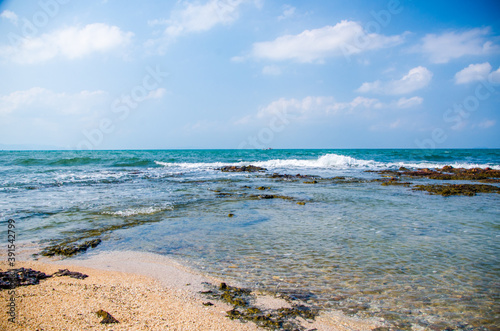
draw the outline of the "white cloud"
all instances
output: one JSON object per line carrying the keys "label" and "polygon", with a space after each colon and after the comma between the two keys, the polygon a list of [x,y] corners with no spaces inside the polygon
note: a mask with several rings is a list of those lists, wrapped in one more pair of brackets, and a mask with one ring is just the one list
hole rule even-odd
{"label": "white cloud", "polygon": [[485,129],[495,126],[496,122],[495,120],[485,120],[478,124],[478,127]]}
{"label": "white cloud", "polygon": [[492,68],[488,62],[478,64],[472,64],[460,71],[455,74],[455,84],[463,84],[475,81],[486,79],[490,73]]}
{"label": "white cloud", "polygon": [[490,81],[494,83],[500,83],[500,66],[497,70],[491,73],[490,72],[489,79]]}
{"label": "white cloud", "polygon": [[407,98],[403,97],[399,99],[396,103],[397,108],[403,109],[404,108],[409,108],[414,107],[423,103],[423,98],[416,96],[415,97]]}
{"label": "white cloud", "polygon": [[295,7],[289,5],[285,5],[284,8],[283,14],[278,17],[278,20],[281,20],[293,17],[295,13],[296,9]]}
{"label": "white cloud", "polygon": [[9,21],[15,25],[19,24],[18,23],[18,16],[13,12],[8,10],[4,10],[1,14],[0,12],[0,18],[4,18],[9,20]]}
{"label": "white cloud", "polygon": [[409,93],[417,90],[423,88],[428,85],[432,78],[433,74],[425,67],[420,66],[410,70],[407,75],[398,80],[394,80],[385,82],[378,80],[374,82],[364,82],[357,91],[364,93],[370,92],[379,94],[396,95]]}
{"label": "white cloud", "polygon": [[256,58],[261,58],[273,60],[294,60],[300,62],[322,62],[326,57],[337,56],[348,56],[370,50],[393,46],[399,44],[403,41],[403,36],[399,35],[395,36],[385,36],[373,33],[366,33],[359,23],[345,20],[333,26],[326,26],[322,28],[311,30],[306,30],[299,34],[295,35],[284,35],[272,41],[254,43],[251,55]]}
{"label": "white cloud", "polygon": [[237,63],[241,63],[245,61],[246,59],[245,57],[241,56],[235,56],[231,58],[231,61]]}
{"label": "white cloud", "polygon": [[111,26],[101,23],[88,24],[84,28],[71,27],[58,30],[41,36],[36,38],[23,38],[17,46],[0,46],[0,57],[18,63],[35,63],[47,61],[59,56],[71,59],[80,58],[96,52],[100,53],[107,52],[121,48],[129,44],[133,35],[133,32],[125,32],[115,26]]}
{"label": "white cloud", "polygon": [[145,98],[145,100],[152,99],[161,99],[167,92],[168,91],[164,88],[159,88],[155,90],[153,90],[150,92],[148,94]]}
{"label": "white cloud", "polygon": [[[330,96],[307,96],[301,100],[293,98],[291,99],[281,98],[272,102],[268,105],[259,109],[256,117],[259,119],[267,118],[273,116],[278,116],[285,114],[288,116],[304,120],[312,118],[322,117],[342,113],[352,113],[358,111],[363,111],[382,108],[383,104],[379,100],[362,97],[357,97],[349,102],[336,102],[334,98]],[[248,122],[250,118],[246,117],[243,122]]]}
{"label": "white cloud", "polygon": [[350,112],[361,109],[381,109],[384,105],[377,99],[358,96],[358,97],[354,98],[351,102],[343,103],[337,103],[331,106],[330,109],[336,112],[343,110]]}
{"label": "white cloud", "polygon": [[184,2],[184,8],[180,10],[174,10],[171,14],[169,19],[161,19],[153,20],[148,22],[149,26],[166,25],[161,38],[149,40],[145,43],[146,47],[155,47],[159,53],[164,53],[167,45],[178,36],[189,33],[207,31],[218,25],[228,25],[239,19],[240,5],[253,2],[256,6],[260,6],[260,2],[256,0],[210,0],[204,4]]}
{"label": "white cloud", "polygon": [[272,75],[276,76],[281,74],[282,72],[280,68],[276,66],[272,65],[270,66],[266,66],[262,69],[262,73],[265,75]]}
{"label": "white cloud", "polygon": [[446,63],[453,59],[468,55],[479,55],[488,54],[494,51],[498,50],[498,46],[485,38],[491,33],[490,28],[476,28],[462,32],[447,32],[439,35],[435,34],[429,34],[424,37],[421,44],[413,48],[413,51],[426,54],[433,63]]}
{"label": "white cloud", "polygon": [[0,96],[0,115],[5,115],[13,113],[26,113],[24,112],[34,113],[41,116],[48,113],[53,114],[67,115],[76,114],[84,114],[98,107],[106,106],[109,102],[107,93],[103,91],[87,91],[85,90],[75,94],[59,93],[40,87],[36,87],[26,90],[13,92],[7,95]]}

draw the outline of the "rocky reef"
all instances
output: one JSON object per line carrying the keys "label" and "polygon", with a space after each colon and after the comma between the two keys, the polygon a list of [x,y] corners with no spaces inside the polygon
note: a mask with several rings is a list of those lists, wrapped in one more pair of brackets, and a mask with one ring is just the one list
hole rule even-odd
{"label": "rocky reef", "polygon": [[474,196],[478,193],[500,193],[500,188],[492,185],[478,184],[430,184],[426,185],[415,185],[412,190],[421,191],[426,191],[432,194],[440,195],[445,196],[460,195],[469,196]]}
{"label": "rocky reef", "polygon": [[376,172],[382,175],[397,177],[424,178],[438,180],[467,180],[484,182],[495,183],[500,183],[500,170],[497,170],[489,168],[474,168],[470,169],[462,168],[455,168],[451,166],[445,166],[441,168],[433,169],[426,168],[417,170],[412,170],[402,167],[396,170],[368,171],[371,172]]}

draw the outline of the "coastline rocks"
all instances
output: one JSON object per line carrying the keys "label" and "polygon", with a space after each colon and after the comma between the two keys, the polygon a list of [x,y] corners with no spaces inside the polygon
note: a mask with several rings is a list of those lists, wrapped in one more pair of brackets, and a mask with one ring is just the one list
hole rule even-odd
{"label": "coastline rocks", "polygon": [[14,269],[4,272],[0,272],[0,289],[12,289],[19,286],[38,285],[41,279],[51,278],[52,277],[42,272],[31,269],[19,268],[21,269]]}
{"label": "coastline rocks", "polygon": [[215,169],[224,172],[264,172],[268,170],[266,168],[250,165],[246,166],[224,166],[220,168]]}
{"label": "coastline rocks", "polygon": [[409,170],[405,168],[401,168],[397,171],[393,170],[369,171],[367,172],[376,172],[382,175],[403,176],[417,178],[425,178],[439,180],[473,180],[485,182],[491,182],[496,183],[500,182],[500,170],[497,170],[489,168],[474,168],[470,169],[462,168],[455,168],[451,166],[445,166],[441,168],[433,169],[426,168],[417,170]]}

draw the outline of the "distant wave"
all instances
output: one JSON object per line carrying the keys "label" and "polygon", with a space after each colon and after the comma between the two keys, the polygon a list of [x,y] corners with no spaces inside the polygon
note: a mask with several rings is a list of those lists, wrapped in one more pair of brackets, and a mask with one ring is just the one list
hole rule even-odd
{"label": "distant wave", "polygon": [[118,167],[154,167],[156,163],[152,161],[139,158],[126,158],[128,159],[120,160],[118,161],[113,164],[113,166]]}
{"label": "distant wave", "polygon": [[375,169],[398,168],[401,167],[421,169],[424,168],[441,168],[447,165],[457,168],[489,168],[500,170],[500,165],[479,164],[467,163],[440,163],[423,161],[421,162],[380,162],[373,160],[365,160],[337,154],[327,154],[314,159],[277,159],[265,161],[225,163],[220,162],[210,163],[172,163],[155,161],[156,164],[166,167],[177,167],[189,170],[208,170],[218,168],[224,166],[236,166],[253,165],[266,168],[271,170],[276,169],[292,170],[309,169],[364,169],[368,170]]}
{"label": "distant wave", "polygon": [[72,157],[74,158],[69,158],[61,159],[51,162],[50,161],[50,165],[59,165],[68,166],[83,165],[95,163],[98,163],[101,159],[97,158],[85,157]]}

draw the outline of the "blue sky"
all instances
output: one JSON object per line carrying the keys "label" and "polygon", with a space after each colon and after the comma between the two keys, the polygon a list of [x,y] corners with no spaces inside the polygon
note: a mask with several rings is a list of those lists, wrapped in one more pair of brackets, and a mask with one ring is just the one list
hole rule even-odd
{"label": "blue sky", "polygon": [[41,0],[0,1],[0,148],[139,149],[202,148],[500,148],[500,2],[496,1],[336,1],[205,0],[195,1]]}

